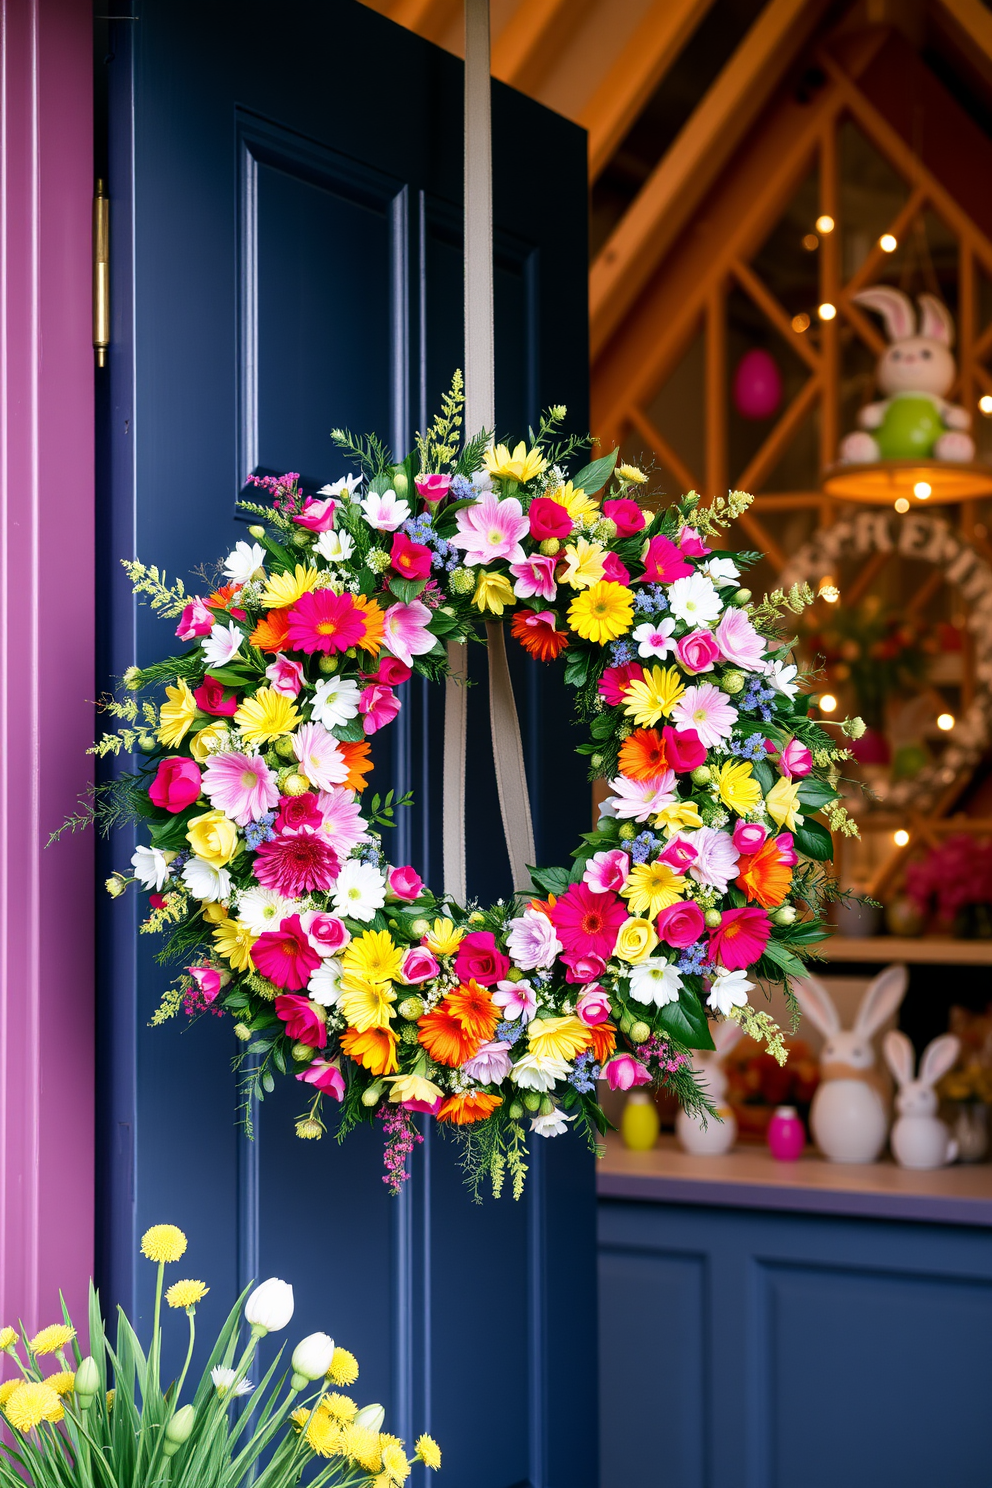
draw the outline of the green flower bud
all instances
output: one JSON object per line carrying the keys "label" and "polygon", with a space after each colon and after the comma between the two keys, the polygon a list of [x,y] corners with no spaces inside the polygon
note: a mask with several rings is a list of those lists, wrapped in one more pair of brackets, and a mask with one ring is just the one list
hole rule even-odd
{"label": "green flower bud", "polygon": [[399,1036],[401,1041],[407,1044],[416,1045],[419,1040],[419,1032],[417,1026],[413,1023],[404,1023],[399,1030]]}
{"label": "green flower bud", "polygon": [[412,1023],[424,1014],[425,1006],[423,999],[415,995],[409,995],[399,1005],[397,1010],[401,1018]]}
{"label": "green flower bud", "polygon": [[399,498],[404,498],[409,490],[409,482],[405,471],[401,468],[396,468],[393,473],[392,480],[393,489]]}
{"label": "green flower bud", "polygon": [[251,1029],[244,1023],[239,1022],[234,1025],[233,1030],[235,1036],[239,1041],[244,1042],[250,1041],[252,1034]]}
{"label": "green flower bud", "polygon": [[555,1103],[550,1095],[546,1094],[541,1099],[539,1110],[539,1114],[543,1116],[551,1115],[555,1109]]}
{"label": "green flower bud", "polygon": [[794,906],[786,904],[771,912],[770,917],[774,923],[783,926],[787,926],[793,924],[797,917],[797,912]]}
{"label": "green flower bud", "polygon": [[338,663],[336,656],[328,655],[321,655],[318,662],[318,668],[321,673],[327,675],[331,675],[337,671]]}
{"label": "green flower bud", "polygon": [[736,670],[728,670],[719,681],[719,686],[726,694],[733,696],[741,692],[745,686],[746,680],[744,674]]}
{"label": "green flower bud", "polygon": [[272,746],[277,756],[284,760],[290,760],[295,758],[294,751],[294,741],[292,737],[283,737],[276,740]]}
{"label": "green flower bud", "polygon": [[620,1030],[624,1035],[629,1037],[632,1028],[636,1020],[629,1012],[624,1012],[620,1018],[619,1023]]}
{"label": "green flower bud", "polygon": [[524,973],[520,968],[511,965],[506,979],[512,982],[518,982],[524,979]]}
{"label": "green flower bud", "polygon": [[280,788],[285,795],[293,797],[302,795],[311,789],[310,782],[296,770],[292,769],[280,773]]}
{"label": "green flower bud", "polygon": [[590,756],[590,764],[592,768],[597,770],[602,766],[603,760],[603,755],[596,753]]}
{"label": "green flower bud", "polygon": [[78,1406],[84,1411],[88,1409],[100,1387],[100,1379],[98,1367],[95,1361],[91,1356],[87,1356],[80,1363],[75,1372],[73,1387]]}
{"label": "green flower bud", "polygon": [[293,1060],[298,1063],[305,1064],[309,1064],[313,1058],[314,1050],[309,1044],[300,1041],[293,1044],[290,1053]]}
{"label": "green flower bud", "polygon": [[137,739],[138,748],[145,753],[151,753],[157,748],[157,741],[153,735],[149,734],[143,734]]}
{"label": "green flower bud", "polygon": [[409,927],[411,935],[417,939],[421,939],[427,934],[430,929],[430,922],[423,918],[418,918],[413,921]]}
{"label": "green flower bud", "polygon": [[722,921],[722,915],[720,910],[714,908],[707,911],[704,916],[704,921],[706,926],[711,929],[715,929],[719,927]]}
{"label": "green flower bud", "polygon": [[607,543],[613,541],[617,535],[617,526],[615,520],[605,517],[596,523],[593,534],[596,540]]}
{"label": "green flower bud", "polygon": [[292,541],[293,545],[301,548],[307,546],[312,541],[311,536],[306,530],[297,530],[292,536]]}
{"label": "green flower bud", "polygon": [[249,535],[258,540],[264,539],[266,535],[266,528],[260,524],[252,524],[248,529]]}
{"label": "green flower bud", "polygon": [[533,1091],[527,1091],[523,1098],[524,1105],[529,1112],[538,1113],[541,1103],[541,1096],[539,1092]]}
{"label": "green flower bud", "polygon": [[639,1020],[632,1024],[628,1035],[632,1043],[638,1045],[645,1043],[651,1035],[651,1028],[649,1024],[643,1021]]}
{"label": "green flower bud", "polygon": [[860,739],[866,733],[866,725],[863,719],[858,716],[844,720],[841,731],[848,737],[854,740]]}
{"label": "green flower bud", "polygon": [[691,778],[694,784],[702,786],[709,782],[711,778],[711,770],[709,766],[705,765],[700,765],[693,769],[691,773]]}
{"label": "green flower bud", "polygon": [[625,821],[620,826],[618,830],[618,836],[623,841],[632,841],[636,835],[636,830],[632,823]]}
{"label": "green flower bud", "polygon": [[168,1458],[173,1456],[188,1439],[192,1432],[195,1420],[195,1412],[192,1405],[187,1405],[177,1411],[166,1426],[162,1448],[163,1455]]}
{"label": "green flower bud", "polygon": [[363,1105],[370,1108],[376,1106],[381,1098],[383,1090],[383,1085],[379,1082],[375,1082],[362,1093],[361,1100]]}
{"label": "green flower bud", "polygon": [[549,538],[541,541],[539,545],[539,550],[543,556],[555,556],[561,551],[561,544],[559,540],[555,538]]}
{"label": "green flower bud", "polygon": [[752,599],[752,591],[747,588],[739,588],[733,596],[733,601],[736,605],[741,606],[745,605]]}
{"label": "green flower bud", "polygon": [[450,575],[449,582],[449,587],[452,593],[463,597],[471,594],[475,590],[476,579],[471,570],[460,566],[454,569]]}
{"label": "green flower bud", "polygon": [[515,1100],[510,1105],[508,1109],[508,1114],[510,1119],[519,1121],[523,1116],[525,1108],[521,1102]]}

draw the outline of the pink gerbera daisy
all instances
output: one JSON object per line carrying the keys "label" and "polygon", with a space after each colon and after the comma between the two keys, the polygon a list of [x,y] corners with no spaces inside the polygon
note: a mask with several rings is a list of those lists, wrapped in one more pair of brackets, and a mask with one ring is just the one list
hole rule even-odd
{"label": "pink gerbera daisy", "polygon": [[364,613],[356,606],[350,592],[338,595],[326,589],[304,594],[288,612],[288,637],[290,649],[299,650],[309,654],[319,651],[326,653],[341,652],[358,645],[364,640],[367,628]]}
{"label": "pink gerbera daisy", "polygon": [[323,820],[322,835],[343,860],[358,843],[364,839],[367,824],[361,813],[353,792],[343,787],[335,786],[328,791],[320,791],[317,802]]}
{"label": "pink gerbera daisy", "polygon": [[638,662],[631,662],[623,665],[606,668],[598,685],[598,692],[610,706],[617,706],[622,701],[625,691],[633,682],[642,680],[644,676],[644,668]]}
{"label": "pink gerbera daisy", "polygon": [[278,804],[279,794],[276,778],[262,757],[238,752],[222,752],[210,756],[203,773],[202,789],[214,808],[221,810],[238,825],[245,826]]}
{"label": "pink gerbera daisy", "polygon": [[738,710],[729,704],[725,693],[711,682],[687,688],[672,709],[671,716],[677,730],[694,730],[700,743],[708,749],[729,736],[738,717]]}
{"label": "pink gerbera daisy", "polygon": [[596,893],[583,882],[571,884],[565,895],[558,899],[550,913],[566,952],[592,952],[606,960],[612,954],[620,927],[628,917],[628,909],[615,893]]}
{"label": "pink gerbera daisy", "polygon": [[320,790],[329,790],[332,786],[340,784],[348,777],[348,768],[341,745],[321,723],[312,722],[302,726],[293,738],[293,747],[301,772],[309,782]]}
{"label": "pink gerbera daisy", "polygon": [[762,908],[748,907],[730,909],[723,912],[720,926],[711,932],[709,938],[709,956],[711,961],[732,971],[749,967],[760,958],[769,939],[771,928],[767,912]]}
{"label": "pink gerbera daisy", "polygon": [[282,920],[278,930],[264,932],[252,945],[252,956],[256,969],[278,987],[296,990],[306,987],[311,974],[321,965],[321,957],[312,947],[306,934],[302,928],[299,915],[295,914]]}
{"label": "pink gerbera daisy", "polygon": [[255,876],[263,887],[274,890],[288,899],[302,898],[308,892],[330,890],[338,877],[340,866],[338,855],[322,835],[304,829],[297,832],[284,832],[270,842],[263,843],[256,852],[254,862]]}

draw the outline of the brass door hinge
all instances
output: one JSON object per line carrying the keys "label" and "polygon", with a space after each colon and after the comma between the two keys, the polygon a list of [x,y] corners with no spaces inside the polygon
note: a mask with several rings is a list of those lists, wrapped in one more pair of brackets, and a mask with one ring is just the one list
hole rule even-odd
{"label": "brass door hinge", "polygon": [[110,337],[109,272],[109,204],[102,179],[97,179],[93,201],[92,222],[93,278],[93,344],[96,354],[96,366],[105,367]]}

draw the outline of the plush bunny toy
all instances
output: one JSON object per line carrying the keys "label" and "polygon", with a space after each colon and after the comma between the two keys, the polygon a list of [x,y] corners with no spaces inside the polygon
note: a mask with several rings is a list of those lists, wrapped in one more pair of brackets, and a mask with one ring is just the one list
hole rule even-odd
{"label": "plush bunny toy", "polygon": [[950,1136],[946,1126],[937,1116],[938,1098],[933,1086],[954,1064],[960,1052],[960,1041],[955,1035],[945,1034],[933,1040],[922,1054],[918,1078],[914,1078],[915,1054],[910,1040],[902,1031],[892,1030],[886,1036],[883,1047],[886,1061],[900,1088],[895,1102],[899,1118],[893,1126],[890,1141],[893,1154],[902,1167],[920,1169],[933,1169],[954,1161],[959,1145]]}
{"label": "plush bunny toy", "polygon": [[955,379],[955,362],[950,350],[954,335],[954,323],[945,305],[931,294],[919,295],[920,322],[918,335],[911,301],[903,291],[887,286],[876,286],[853,295],[854,302],[882,315],[891,343],[878,362],[876,375],[879,387],[887,395],[884,401],[870,403],[857,415],[862,430],[847,435],[840,444],[840,460],[845,463],[867,463],[885,459],[936,459],[946,461],[971,461],[974,457],[974,443],[967,431],[971,416],[965,408],[944,401]]}
{"label": "plush bunny toy", "polygon": [[811,975],[792,984],[802,1011],[827,1040],[821,1052],[821,1082],[811,1103],[810,1122],[813,1136],[822,1154],[832,1161],[851,1163],[875,1162],[883,1149],[888,1126],[887,1102],[877,1069],[872,1037],[900,1005],[908,984],[907,967],[898,964],[885,969],[870,982],[861,999],[852,1030],[842,1030],[837,1009],[824,983]]}

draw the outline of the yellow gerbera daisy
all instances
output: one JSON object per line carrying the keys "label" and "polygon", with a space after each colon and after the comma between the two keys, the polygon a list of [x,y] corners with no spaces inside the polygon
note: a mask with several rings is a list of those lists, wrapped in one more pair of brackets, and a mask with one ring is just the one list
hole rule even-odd
{"label": "yellow gerbera daisy", "polygon": [[533,1019],[528,1025],[528,1041],[532,1053],[541,1058],[552,1058],[568,1061],[589,1046],[591,1037],[588,1027],[572,1014],[553,1018]]}
{"label": "yellow gerbera daisy", "polygon": [[464,930],[456,927],[449,918],[437,918],[425,937],[427,947],[435,956],[450,956],[455,954],[465,934]]}
{"label": "yellow gerbera daisy", "polygon": [[390,984],[371,982],[352,977],[345,977],[338,1003],[339,1009],[351,1027],[361,1033],[373,1028],[386,1028],[395,1014],[392,1004],[397,996]]}
{"label": "yellow gerbera daisy", "polygon": [[[352,1352],[341,1347],[336,1347],[326,1377],[332,1384],[349,1386],[357,1380],[359,1373],[358,1361]],[[346,1401],[352,1408],[352,1415],[357,1411],[357,1407],[344,1396],[337,1395],[326,1398]]]}
{"label": "yellow gerbera daisy", "polygon": [[598,501],[586,494],[583,488],[574,486],[570,480],[545,492],[546,497],[563,506],[573,521],[596,514],[599,509]]}
{"label": "yellow gerbera daisy", "polygon": [[685,690],[685,686],[676,667],[663,668],[654,666],[646,670],[642,679],[632,682],[624,691],[624,712],[639,726],[654,726],[662,716],[668,717],[672,709]]}
{"label": "yellow gerbera daisy", "polygon": [[581,638],[602,645],[619,637],[630,629],[633,613],[633,595],[627,587],[614,581],[602,579],[572,599],[568,612],[568,623]]}
{"label": "yellow gerbera daisy", "polygon": [[581,536],[564,549],[564,567],[559,571],[558,582],[579,590],[589,589],[603,579],[605,571],[604,559],[605,551],[600,544],[590,542]]}
{"label": "yellow gerbera daisy", "polygon": [[398,979],[403,961],[403,951],[397,947],[388,931],[367,931],[351,940],[343,954],[342,963],[343,970],[371,982],[388,982]]}
{"label": "yellow gerbera daisy", "polygon": [[63,1405],[57,1393],[45,1382],[21,1381],[11,1394],[4,1407],[5,1415],[12,1426],[24,1434],[34,1429],[44,1420],[55,1422],[61,1420],[64,1415]]}
{"label": "yellow gerbera daisy", "polygon": [[321,578],[320,571],[313,567],[307,567],[297,564],[293,574],[286,573],[270,576],[266,587],[261,596],[261,604],[267,608],[288,608],[306,593],[311,592],[317,588]]}
{"label": "yellow gerbera daisy", "polygon": [[30,1341],[30,1348],[34,1354],[39,1355],[53,1354],[64,1348],[76,1335],[73,1327],[63,1324],[54,1324],[47,1326],[38,1332]]}
{"label": "yellow gerbera daisy", "polygon": [[228,961],[234,969],[239,971],[254,970],[251,951],[257,937],[241,922],[228,918],[215,926],[212,933],[215,947],[219,955]]}
{"label": "yellow gerbera daisy", "polygon": [[151,1227],[142,1236],[140,1249],[143,1255],[154,1262],[161,1263],[171,1263],[179,1260],[187,1249],[187,1238],[182,1230],[172,1224],[159,1224]]}
{"label": "yellow gerbera daisy", "polygon": [[535,478],[547,468],[547,461],[536,448],[527,451],[525,443],[520,441],[511,455],[507,445],[500,444],[486,450],[483,457],[486,468],[492,477],[524,484]]}
{"label": "yellow gerbera daisy", "polygon": [[432,1437],[423,1433],[417,1440],[415,1447],[415,1454],[429,1469],[436,1470],[440,1468],[441,1460],[441,1451],[437,1444]]}
{"label": "yellow gerbera daisy", "polygon": [[270,688],[262,688],[250,698],[245,699],[234,716],[234,722],[241,730],[246,743],[263,744],[292,733],[302,719],[292,700]]}
{"label": "yellow gerbera daisy", "polygon": [[799,810],[799,785],[781,776],[766,797],[766,805],[769,813],[778,826],[792,832],[803,819],[803,815]]}
{"label": "yellow gerbera daisy", "polygon": [[639,467],[627,464],[621,464],[617,470],[617,474],[625,481],[636,484],[643,484],[647,482],[648,477]]}
{"label": "yellow gerbera daisy", "polygon": [[727,760],[712,770],[712,779],[724,804],[739,815],[746,815],[752,811],[761,799],[761,786],[754,776],[750,762],[735,760]]}
{"label": "yellow gerbera daisy", "polygon": [[196,715],[197,705],[192,692],[184,679],[177,679],[174,687],[166,686],[165,690],[168,701],[160,709],[160,724],[158,730],[158,739],[168,746],[178,745],[187,733]]}
{"label": "yellow gerbera daisy", "polygon": [[514,604],[515,598],[513,588],[504,574],[494,571],[480,571],[472,601],[482,612],[489,611],[498,616],[502,615],[506,606]]}
{"label": "yellow gerbera daisy", "polygon": [[59,1397],[64,1397],[72,1393],[74,1389],[75,1372],[68,1370],[63,1370],[46,1377],[44,1383],[54,1390]]}
{"label": "yellow gerbera daisy", "polygon": [[195,1306],[205,1296],[209,1289],[203,1282],[196,1280],[182,1280],[174,1283],[165,1291],[165,1298],[169,1306],[176,1309],[185,1309]]}
{"label": "yellow gerbera daisy", "polygon": [[657,861],[653,863],[638,864],[632,868],[621,894],[626,898],[631,909],[638,914],[645,914],[651,919],[661,910],[678,901],[683,895],[687,881],[666,864]]}

